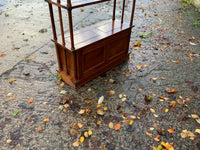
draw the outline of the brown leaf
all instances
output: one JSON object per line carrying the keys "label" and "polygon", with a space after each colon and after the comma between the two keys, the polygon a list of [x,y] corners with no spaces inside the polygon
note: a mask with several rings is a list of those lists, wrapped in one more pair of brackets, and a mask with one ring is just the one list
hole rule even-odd
{"label": "brown leaf", "polygon": [[5,57],[7,55],[5,54],[1,54],[0,57]]}
{"label": "brown leaf", "polygon": [[160,135],[159,134],[155,136],[154,140],[158,142],[160,141],[159,137],[160,139]]}
{"label": "brown leaf", "polygon": [[181,137],[184,138],[188,137],[188,131],[187,130],[183,130],[181,133]]}
{"label": "brown leaf", "polygon": [[35,100],[32,98],[28,100],[28,103],[31,103]]}
{"label": "brown leaf", "polygon": [[165,91],[166,93],[171,94],[177,93],[178,91],[173,88],[172,89],[166,88]]}
{"label": "brown leaf", "polygon": [[199,117],[199,116],[195,114],[191,114],[191,117],[194,119],[198,119]]}
{"label": "brown leaf", "polygon": [[101,106],[101,104],[99,104],[95,107],[98,108],[102,107]]}
{"label": "brown leaf", "polygon": [[87,105],[88,104],[91,103],[91,100],[86,100]]}
{"label": "brown leaf", "polygon": [[42,131],[42,127],[40,126],[38,126],[37,131],[40,132]]}
{"label": "brown leaf", "polygon": [[140,65],[139,63],[136,67],[136,69],[141,69],[142,67],[141,63]]}
{"label": "brown leaf", "polygon": [[49,118],[45,118],[43,121],[46,123],[50,121],[50,119]]}
{"label": "brown leaf", "polygon": [[138,92],[142,92],[142,89],[140,88],[137,89]]}
{"label": "brown leaf", "polygon": [[172,101],[169,103],[169,107],[170,107],[174,109],[176,105],[176,101]]}
{"label": "brown leaf", "polygon": [[114,95],[115,93],[115,91],[114,90],[110,90],[109,92],[108,90],[108,94]]}
{"label": "brown leaf", "polygon": [[114,128],[116,131],[120,129],[121,128],[121,124],[116,124],[114,127]]}
{"label": "brown leaf", "polygon": [[104,112],[102,110],[98,109],[97,112],[97,114],[102,116],[103,114],[104,116]]}
{"label": "brown leaf", "polygon": [[17,80],[13,78],[12,78],[10,80],[9,78],[9,83],[13,83]]}
{"label": "brown leaf", "polygon": [[78,128],[80,128],[80,130],[83,126],[83,124],[81,123],[77,123]]}
{"label": "brown leaf", "polygon": [[97,120],[97,125],[100,125],[101,123],[100,119],[98,122]]}
{"label": "brown leaf", "polygon": [[168,129],[169,134],[170,133],[174,133],[174,127],[170,128],[172,129]]}

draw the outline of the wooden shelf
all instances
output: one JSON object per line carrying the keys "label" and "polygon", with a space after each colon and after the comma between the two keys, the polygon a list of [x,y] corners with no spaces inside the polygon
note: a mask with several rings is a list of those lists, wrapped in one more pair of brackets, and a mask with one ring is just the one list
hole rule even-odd
{"label": "wooden shelf", "polygon": [[104,2],[109,1],[111,0],[71,0],[71,6],[69,7],[68,3],[67,5],[67,0],[61,0],[60,3],[57,3],[57,0],[45,0],[50,3],[66,9],[72,9],[86,6],[95,4]]}
{"label": "wooden shelf", "polygon": [[[75,51],[79,49],[94,43],[103,39],[119,32],[130,28],[129,24],[124,22],[122,25],[119,20],[115,20],[113,26],[113,21],[111,20],[107,20],[101,22],[79,30],[74,32],[74,42],[75,50],[71,50],[71,45],[69,32],[65,37],[65,41],[66,45],[65,46],[68,50],[73,51]],[[62,38],[60,37],[58,37],[58,41],[56,42],[60,43],[61,46],[62,44]]]}

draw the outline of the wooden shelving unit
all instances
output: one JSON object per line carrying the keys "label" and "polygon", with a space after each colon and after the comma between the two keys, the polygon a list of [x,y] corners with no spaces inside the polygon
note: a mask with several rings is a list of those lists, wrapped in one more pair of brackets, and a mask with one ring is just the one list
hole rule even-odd
{"label": "wooden shelving unit", "polygon": [[[53,33],[57,56],[58,64],[58,75],[60,75],[65,82],[74,87],[81,86],[103,73],[111,69],[115,66],[128,59],[129,56],[128,51],[132,25],[134,13],[135,5],[135,0],[133,0],[132,10],[131,15],[130,23],[126,23],[123,21],[124,15],[125,0],[123,0],[123,4],[121,20],[116,20],[115,18],[116,0],[114,0],[113,9],[113,18],[87,27],[74,32],[73,30],[72,11],[73,9],[104,2],[109,1],[109,0],[58,0],[45,0],[48,2],[52,26]],[[52,5],[56,5],[58,7],[58,11],[60,24],[61,36],[57,38],[57,35],[54,18],[54,14],[53,10]],[[69,33],[65,34],[64,32],[62,14],[61,9],[65,9],[68,11],[69,29]]]}

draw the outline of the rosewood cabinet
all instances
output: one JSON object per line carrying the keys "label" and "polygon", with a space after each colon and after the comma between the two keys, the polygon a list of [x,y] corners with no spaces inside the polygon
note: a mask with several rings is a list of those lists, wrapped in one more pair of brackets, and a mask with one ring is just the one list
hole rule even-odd
{"label": "rosewood cabinet", "polygon": [[[123,0],[123,4],[121,20],[115,19],[116,0],[114,0],[113,9],[113,18],[110,20],[103,21],[93,25],[81,29],[77,31],[73,31],[72,11],[73,9],[102,2],[108,1],[110,0],[61,0],[45,0],[48,2],[52,26],[53,34],[57,56],[58,64],[58,73],[67,84],[74,87],[81,86],[117,65],[128,59],[129,55],[128,52],[129,48],[129,44],[133,19],[135,6],[135,0],[133,0],[132,10],[131,15],[130,23],[123,22],[124,14],[125,0]],[[58,13],[61,35],[57,36],[56,30],[53,10],[52,5],[56,5],[58,8]],[[69,27],[69,33],[65,33],[64,31],[62,13],[62,9],[66,9],[68,13]]]}

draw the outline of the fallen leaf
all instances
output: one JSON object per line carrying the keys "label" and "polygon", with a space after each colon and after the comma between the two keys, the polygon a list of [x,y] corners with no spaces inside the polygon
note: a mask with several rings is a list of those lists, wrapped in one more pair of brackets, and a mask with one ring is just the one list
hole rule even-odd
{"label": "fallen leaf", "polygon": [[84,132],[84,137],[87,138],[89,137],[87,136],[89,136],[87,131]]}
{"label": "fallen leaf", "polygon": [[126,101],[126,97],[125,97],[121,99],[123,102]]}
{"label": "fallen leaf", "polygon": [[142,92],[142,89],[140,88],[137,89],[138,92]]}
{"label": "fallen leaf", "polygon": [[200,125],[200,118],[196,119],[195,119],[197,123],[199,123]]}
{"label": "fallen leaf", "polygon": [[108,107],[104,107],[104,111],[108,110]]}
{"label": "fallen leaf", "polygon": [[153,131],[154,129],[155,128],[151,127],[150,130]]}
{"label": "fallen leaf", "polygon": [[10,80],[9,78],[9,83],[13,83],[17,80],[13,78],[12,78]]}
{"label": "fallen leaf", "polygon": [[200,129],[196,129],[195,132],[200,134]]}
{"label": "fallen leaf", "polygon": [[188,133],[187,130],[183,130],[181,133],[181,137],[184,138],[188,137]]}
{"label": "fallen leaf", "polygon": [[101,121],[97,121],[97,125],[100,125],[101,123]]}
{"label": "fallen leaf", "polygon": [[38,126],[37,130],[38,132],[42,131],[42,127],[40,126]]}
{"label": "fallen leaf", "polygon": [[142,32],[144,33],[139,33],[139,36],[143,38],[148,38],[152,36],[153,34],[153,32],[148,32],[150,33]]}
{"label": "fallen leaf", "polygon": [[152,78],[153,81],[156,81],[158,79],[156,78]]}
{"label": "fallen leaf", "polygon": [[170,109],[165,109],[166,114],[169,110]]}
{"label": "fallen leaf", "polygon": [[81,115],[85,113],[85,111],[86,110],[82,109],[79,111],[79,115],[80,113]]}
{"label": "fallen leaf", "polygon": [[106,149],[106,145],[103,145],[102,149],[105,150]]}
{"label": "fallen leaf", "polygon": [[114,127],[115,131],[119,130],[121,128],[121,124],[116,124]]}
{"label": "fallen leaf", "polygon": [[97,112],[97,114],[102,116],[103,114],[104,116],[104,112],[100,109],[98,109]]}
{"label": "fallen leaf", "polygon": [[98,104],[101,104],[103,102],[104,98],[104,96],[101,96],[98,101]]}
{"label": "fallen leaf", "polygon": [[13,140],[9,139],[6,141],[8,144],[12,142],[12,141]]}
{"label": "fallen leaf", "polygon": [[132,119],[136,119],[136,116],[130,115],[132,116],[128,116]]}
{"label": "fallen leaf", "polygon": [[30,114],[27,118],[29,120],[31,118]]}
{"label": "fallen leaf", "polygon": [[152,133],[146,132],[146,135],[152,137]]}
{"label": "fallen leaf", "polygon": [[66,92],[67,91],[63,90],[59,93],[61,94],[65,94]]}
{"label": "fallen leaf", "polygon": [[5,54],[1,54],[0,57],[5,57],[7,55]]}
{"label": "fallen leaf", "polygon": [[109,123],[109,128],[111,128],[111,130],[114,126],[112,122]]}
{"label": "fallen leaf", "polygon": [[80,138],[80,142],[83,143],[85,139],[84,136],[81,136]]}
{"label": "fallen leaf", "polygon": [[86,108],[85,111],[87,115],[91,114],[92,110],[91,108]]}
{"label": "fallen leaf", "polygon": [[150,107],[150,111],[153,113],[155,113],[155,110],[151,108]]}
{"label": "fallen leaf", "polygon": [[174,133],[174,127],[170,128],[172,129],[168,129],[169,134],[170,133]]}
{"label": "fallen leaf", "polygon": [[160,135],[155,135],[157,136],[153,139],[158,142],[160,141],[159,137],[160,139]]}
{"label": "fallen leaf", "polygon": [[130,120],[129,123],[129,125],[133,125],[133,120]]}
{"label": "fallen leaf", "polygon": [[154,116],[154,117],[158,118],[158,115],[157,114],[153,114]]}
{"label": "fallen leaf", "polygon": [[7,96],[11,96],[12,94],[13,93],[8,93]]}
{"label": "fallen leaf", "polygon": [[80,144],[80,142],[78,141],[75,142],[71,145],[74,147],[78,147]]}
{"label": "fallen leaf", "polygon": [[195,114],[191,114],[191,117],[194,119],[198,119],[199,117],[199,116]]}
{"label": "fallen leaf", "polygon": [[45,118],[43,121],[46,123],[47,123],[51,120],[49,118]]}
{"label": "fallen leaf", "polygon": [[92,130],[89,130],[88,133],[89,136],[93,135],[92,134]]}
{"label": "fallen leaf", "polygon": [[115,93],[115,91],[114,90],[110,90],[109,92],[108,90],[108,94],[114,95]]}
{"label": "fallen leaf", "polygon": [[172,89],[166,88],[165,91],[166,93],[171,94],[177,93],[178,91],[173,88]]}
{"label": "fallen leaf", "polygon": [[136,67],[136,69],[141,69],[142,67],[141,63],[140,65],[139,63]]}
{"label": "fallen leaf", "polygon": [[14,96],[12,97],[7,98],[7,100],[12,100],[16,97]]}
{"label": "fallen leaf", "polygon": [[101,106],[101,104],[99,104],[95,107],[98,108],[102,107]]}
{"label": "fallen leaf", "polygon": [[169,103],[169,107],[170,107],[174,109],[176,105],[176,101],[172,101]]}
{"label": "fallen leaf", "polygon": [[80,128],[80,130],[83,126],[83,124],[81,123],[77,123],[78,128]]}
{"label": "fallen leaf", "polygon": [[35,100],[32,98],[28,100],[28,103],[31,103]]}
{"label": "fallen leaf", "polygon": [[119,98],[122,98],[124,96],[121,94],[119,94]]}

